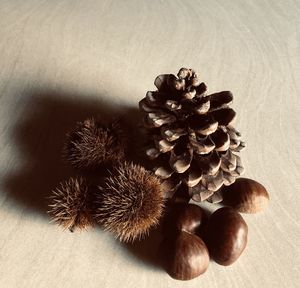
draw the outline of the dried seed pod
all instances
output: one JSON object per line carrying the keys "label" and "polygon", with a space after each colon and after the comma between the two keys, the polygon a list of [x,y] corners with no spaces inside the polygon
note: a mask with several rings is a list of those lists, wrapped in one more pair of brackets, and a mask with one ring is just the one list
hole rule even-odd
{"label": "dried seed pod", "polygon": [[73,131],[67,134],[67,137],[64,148],[63,153],[64,158],[73,166],[80,169],[93,169],[105,164],[113,164],[125,158],[126,137],[124,136],[124,132],[119,120],[115,120],[108,125],[104,125],[97,120],[91,118],[77,124]]}
{"label": "dried seed pod", "polygon": [[79,178],[71,178],[66,181],[61,183],[59,187],[55,189],[50,197],[51,201],[49,205],[50,210],[48,212],[52,219],[52,221],[57,223],[57,224],[69,229],[72,233],[75,228],[83,229],[93,224],[92,215],[91,192],[86,181],[81,177]]}
{"label": "dried seed pod", "polygon": [[244,178],[240,178],[235,181],[235,183],[227,187],[222,189],[224,201],[224,203],[232,207],[239,212],[244,213],[256,213],[261,211],[266,208],[269,202],[269,195],[267,191],[264,186],[257,182],[251,179]]}
{"label": "dried seed pod", "polygon": [[231,208],[225,207],[219,209],[211,215],[208,222],[206,240],[207,247],[209,248],[210,255],[218,264],[226,266],[231,264],[237,260],[246,247],[247,241],[248,228],[246,223],[240,214]]}
{"label": "dried seed pod", "polygon": [[[222,195],[217,192],[222,185],[231,185],[243,171],[240,158],[238,154],[246,146],[241,140],[241,134],[233,128],[231,124],[237,114],[229,107],[233,99],[232,92],[224,91],[208,95],[206,94],[207,86],[201,82],[193,69],[181,68],[176,76],[172,74],[158,76],[154,83],[158,90],[147,92],[145,97],[140,101],[139,106],[145,118],[145,128],[149,131],[148,135],[151,139],[151,143],[146,151],[147,156],[154,161],[153,167],[156,175],[164,180],[178,173],[182,181],[181,185],[173,188],[179,189],[183,186],[188,186],[190,197],[197,201],[203,201],[207,200],[211,202],[220,201]],[[164,162],[157,167],[156,161]],[[213,197],[214,192],[219,194]]]}
{"label": "dried seed pod", "polygon": [[163,193],[160,181],[155,175],[138,165],[127,163],[126,162],[115,169],[114,173],[109,177],[104,180],[104,184],[98,187],[98,193],[95,193],[95,208],[94,215],[97,222],[102,225],[105,229],[114,233],[116,237],[125,242],[132,241],[139,239],[146,235],[151,227],[157,225],[163,210],[164,202]]}
{"label": "dried seed pod", "polygon": [[209,263],[209,256],[207,248],[204,242],[198,236],[182,231],[178,232],[174,239],[170,239],[166,238],[161,245],[161,254],[163,258],[163,264],[166,270],[171,277],[178,280],[189,280],[194,278],[202,274],[207,270]]}

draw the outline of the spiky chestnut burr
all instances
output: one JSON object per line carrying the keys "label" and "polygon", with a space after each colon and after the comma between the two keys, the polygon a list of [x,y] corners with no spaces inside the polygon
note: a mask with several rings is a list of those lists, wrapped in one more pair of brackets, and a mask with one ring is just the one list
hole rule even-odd
{"label": "spiky chestnut burr", "polygon": [[73,166],[79,169],[94,169],[104,164],[113,164],[123,159],[125,155],[125,150],[126,142],[123,129],[119,120],[115,120],[107,125],[102,124],[100,121],[93,118],[89,118],[82,122],[78,122],[76,126],[72,131],[68,133],[63,152],[64,159]]}
{"label": "spiky chestnut burr", "polygon": [[81,177],[77,178],[71,178],[66,181],[60,183],[60,186],[55,189],[50,197],[50,202],[49,206],[50,210],[48,212],[53,222],[73,232],[75,228],[84,229],[93,224],[90,189],[85,179]]}
{"label": "spiky chestnut burr", "polygon": [[148,233],[150,228],[158,224],[159,219],[162,214],[164,203],[163,193],[161,187],[160,180],[153,174],[142,167],[134,164],[125,162],[115,169],[114,173],[109,177],[105,178],[103,185],[98,187],[98,193],[95,193],[95,207],[94,216],[97,222],[105,229],[114,233],[116,237],[125,242],[132,242],[137,239],[140,239]]}

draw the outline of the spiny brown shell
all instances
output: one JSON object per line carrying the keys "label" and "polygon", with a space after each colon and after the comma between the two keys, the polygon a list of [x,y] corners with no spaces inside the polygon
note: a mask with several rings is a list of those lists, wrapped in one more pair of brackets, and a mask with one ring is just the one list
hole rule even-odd
{"label": "spiny brown shell", "polygon": [[96,208],[94,214],[96,221],[122,241],[127,242],[143,238],[148,232],[150,228],[156,226],[162,214],[164,204],[164,200],[159,179],[152,173],[146,170],[141,166],[126,162],[116,168],[111,175],[105,179],[103,185],[99,186],[98,192],[95,195],[95,204]]}
{"label": "spiny brown shell", "polygon": [[92,208],[92,202],[90,190],[86,180],[81,177],[77,178],[71,178],[66,181],[60,183],[60,186],[55,189],[50,197],[49,210],[48,212],[51,217],[52,221],[63,227],[69,229],[72,233],[75,228],[83,229],[87,227],[93,225]]}
{"label": "spiny brown shell", "polygon": [[79,169],[93,169],[106,164],[114,164],[121,160],[123,160],[125,156],[126,139],[119,120],[115,120],[105,126],[102,122],[93,118],[89,118],[82,122],[78,122],[75,128],[67,134],[67,137],[63,151],[63,155],[67,162],[68,162],[73,166]]}

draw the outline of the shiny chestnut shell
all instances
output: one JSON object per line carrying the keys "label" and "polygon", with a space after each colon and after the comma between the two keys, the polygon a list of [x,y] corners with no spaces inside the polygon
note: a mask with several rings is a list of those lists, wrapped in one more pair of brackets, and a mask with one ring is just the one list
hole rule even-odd
{"label": "shiny chestnut shell", "polygon": [[181,203],[173,206],[171,211],[168,214],[164,222],[163,229],[165,234],[173,234],[174,231],[183,231],[194,234],[201,235],[203,229],[208,222],[208,218],[204,210],[200,206],[193,204],[189,204]]}
{"label": "shiny chestnut shell", "polygon": [[191,233],[196,234],[201,231],[200,230],[201,226],[205,225],[207,223],[207,219],[208,219],[205,212],[202,208],[197,205],[193,204],[188,204],[181,208],[182,209],[181,214],[180,212],[176,221],[176,229]]}
{"label": "shiny chestnut shell", "polygon": [[251,179],[243,178],[238,178],[232,185],[228,186],[224,186],[222,193],[223,194],[224,204],[232,207],[239,212],[244,213],[249,213],[251,214],[259,212],[265,209],[268,205],[269,199],[269,195],[266,189],[263,185],[256,181]]}
{"label": "shiny chestnut shell", "polygon": [[209,263],[209,253],[207,248],[205,244],[202,239],[195,235],[182,231],[181,232],[177,231],[176,236],[172,239],[165,239],[162,244],[160,252],[163,258],[163,263],[164,267],[170,276],[175,279],[180,280],[189,280],[194,278],[202,274],[207,270]]}
{"label": "shiny chestnut shell", "polygon": [[210,255],[218,264],[226,266],[231,264],[237,260],[246,247],[247,241],[248,227],[246,223],[240,214],[233,209],[228,207],[225,207],[218,210],[212,214],[209,220],[207,229],[206,242],[209,249]]}

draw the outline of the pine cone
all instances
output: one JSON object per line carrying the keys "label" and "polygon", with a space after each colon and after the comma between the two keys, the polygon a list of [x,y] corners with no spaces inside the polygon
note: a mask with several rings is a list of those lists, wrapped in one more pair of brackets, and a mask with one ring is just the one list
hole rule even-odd
{"label": "pine cone", "polygon": [[181,68],[176,77],[172,74],[161,75],[156,78],[154,83],[159,91],[149,91],[139,104],[141,111],[145,114],[144,125],[151,136],[151,144],[146,150],[147,156],[154,161],[154,173],[164,180],[164,184],[175,193],[178,188],[184,186],[188,187],[189,195],[196,201],[210,200],[212,202],[218,202],[222,200],[221,195],[218,191],[222,185],[231,185],[243,171],[239,154],[246,144],[240,140],[241,135],[231,124],[236,114],[229,106],[233,99],[232,92],[224,91],[208,95],[206,94],[207,86],[199,80],[196,73],[191,69]]}

